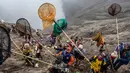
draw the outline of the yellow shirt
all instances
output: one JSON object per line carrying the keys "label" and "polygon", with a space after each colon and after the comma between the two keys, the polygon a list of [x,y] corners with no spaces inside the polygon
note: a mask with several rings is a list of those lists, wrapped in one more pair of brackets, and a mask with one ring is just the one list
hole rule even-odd
{"label": "yellow shirt", "polygon": [[[98,72],[99,73],[103,73],[101,72],[100,72],[102,61],[99,61],[98,58],[94,61],[90,63],[93,65],[91,65],[91,69],[93,69],[95,73]],[[106,64],[104,61],[104,66]],[[95,59],[97,56],[94,56]]]}
{"label": "yellow shirt", "polygon": [[24,54],[31,53],[33,51],[30,49],[24,49],[23,52]]}

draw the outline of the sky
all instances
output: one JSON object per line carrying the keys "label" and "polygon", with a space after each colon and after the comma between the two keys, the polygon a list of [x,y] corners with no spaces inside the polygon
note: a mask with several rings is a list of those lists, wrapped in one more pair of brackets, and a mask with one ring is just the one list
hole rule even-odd
{"label": "sky", "polygon": [[56,19],[65,18],[64,12],[63,11],[62,4],[61,0],[0,0],[0,19],[2,19],[6,22],[12,23],[16,23],[17,19],[22,18],[26,18],[29,22],[33,28],[38,29],[43,29],[42,22],[38,15],[38,9],[40,6],[41,5],[44,3],[48,2],[53,4],[56,8],[56,17],[55,17]]}
{"label": "sky", "polygon": [[126,1],[130,1],[130,0],[79,0],[81,1],[77,0],[0,0],[0,19],[2,19],[7,22],[12,23],[16,23],[17,19],[22,18],[26,18],[30,23],[33,28],[38,29],[43,29],[42,22],[38,15],[38,8],[44,3],[48,2],[53,4],[56,8],[56,19],[65,18],[68,20],[72,17],[76,15],[76,14],[90,6],[90,7],[94,5],[99,3],[101,1],[106,1],[117,2],[121,1],[122,2]]}

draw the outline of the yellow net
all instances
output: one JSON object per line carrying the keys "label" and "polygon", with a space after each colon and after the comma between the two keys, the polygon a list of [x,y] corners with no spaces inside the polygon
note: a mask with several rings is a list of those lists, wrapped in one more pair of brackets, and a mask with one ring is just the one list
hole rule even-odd
{"label": "yellow net", "polygon": [[42,19],[44,30],[51,26],[55,17],[56,13],[56,9],[55,8],[52,4],[48,3],[45,3],[41,5],[38,10],[38,14],[41,19]]}
{"label": "yellow net", "polygon": [[48,3],[45,3],[41,5],[38,10],[39,17],[44,21],[50,20],[48,21],[53,20],[54,20],[56,14],[56,10],[54,6],[52,4]]}
{"label": "yellow net", "polygon": [[50,27],[53,23],[53,21],[42,21],[43,23],[44,30],[45,30]]}

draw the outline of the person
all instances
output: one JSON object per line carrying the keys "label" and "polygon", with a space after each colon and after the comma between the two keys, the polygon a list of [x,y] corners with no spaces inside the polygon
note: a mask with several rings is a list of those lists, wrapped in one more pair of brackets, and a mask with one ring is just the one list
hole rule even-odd
{"label": "person", "polygon": [[78,47],[80,51],[84,54],[85,54],[85,49],[83,49],[83,43],[80,42]]}
{"label": "person", "polygon": [[[85,54],[85,50],[83,49],[83,44],[81,43],[79,44],[78,49],[75,48],[73,49],[73,54],[76,60],[75,66],[78,66],[82,62],[82,60],[84,60],[84,57],[83,54]],[[80,50],[80,52],[79,51]],[[79,49],[79,50],[78,50]],[[81,53],[82,52],[82,53]]]}
{"label": "person", "polygon": [[[104,63],[106,64],[101,66],[101,70],[100,71],[104,73],[107,73],[108,68],[112,70],[113,72],[114,70],[113,63],[114,61],[117,57],[117,52],[114,51],[114,52],[110,54],[106,54],[104,57],[103,62],[106,62]],[[104,53],[103,51],[102,53]]]}
{"label": "person", "polygon": [[66,50],[66,47],[69,45],[66,43],[61,44],[63,45],[63,50]]}
{"label": "person", "polygon": [[39,32],[37,28],[36,33],[36,35],[41,38],[41,34]]}
{"label": "person", "polygon": [[42,58],[41,53],[42,49],[42,45],[38,42],[37,41],[35,48],[36,58]]}
{"label": "person", "polygon": [[35,45],[36,41],[37,40],[32,40],[31,42],[33,46]]}
{"label": "person", "polygon": [[93,56],[90,60],[91,64],[90,68],[92,69],[90,71],[94,73],[102,73],[104,70],[103,69],[106,64],[105,58],[105,54],[103,52],[101,55],[95,56],[97,55]]}
{"label": "person", "polygon": [[[42,49],[42,45],[38,42],[37,41],[35,48],[35,52],[36,54],[35,55],[37,59],[42,59],[41,53]],[[39,65],[37,61],[35,64],[35,67],[39,67]]]}
{"label": "person", "polygon": [[[24,55],[32,57],[32,51],[30,47],[29,43],[25,43],[23,49],[22,50]],[[26,58],[25,56],[25,61],[26,65],[32,65],[32,62],[31,64],[32,60],[30,58]]]}
{"label": "person", "polygon": [[124,43],[122,41],[119,45],[119,46],[116,47],[116,51],[119,52],[121,53],[119,55],[121,56],[123,52],[124,47]]}
{"label": "person", "polygon": [[106,44],[105,41],[103,45],[102,44],[99,50],[99,52],[100,54],[106,50],[106,46],[105,48]]}
{"label": "person", "polygon": [[77,44],[75,45],[79,46],[82,42],[83,38],[81,36],[79,39],[78,37]]}
{"label": "person", "polygon": [[130,60],[130,44],[127,44],[127,48],[128,48],[126,52],[126,57],[127,55],[129,62]]}
{"label": "person", "polygon": [[97,42],[97,47],[102,46],[100,45],[104,45],[104,35],[103,37],[102,32],[99,32],[99,34],[98,32],[94,38],[92,38],[92,40]]}
{"label": "person", "polygon": [[[110,54],[111,63],[113,64],[115,60],[118,56],[117,51],[115,51]],[[112,67],[111,66],[111,68],[112,68]]]}
{"label": "person", "polygon": [[80,37],[76,36],[74,40],[74,42],[77,46],[78,40],[78,38]]}
{"label": "person", "polygon": [[51,46],[55,44],[56,42],[56,36],[53,34],[51,34]]}
{"label": "person", "polygon": [[[84,59],[84,56],[79,51],[80,50],[82,53],[85,54],[85,50],[83,49],[83,44],[81,43],[79,45],[77,50],[76,48],[74,49],[74,55],[76,59],[79,59],[81,60]],[[78,49],[80,49],[78,50]]]}
{"label": "person", "polygon": [[[105,62],[105,65],[102,65],[100,71],[103,72],[107,73],[107,69],[110,68],[108,69],[114,70],[113,65],[114,60],[117,58],[117,52],[114,51],[114,52],[110,54],[106,54],[104,57],[103,62]],[[103,51],[102,54],[104,53]]]}
{"label": "person", "polygon": [[61,35],[57,36],[56,39],[57,43],[55,44],[59,45],[61,43],[62,37]]}
{"label": "person", "polygon": [[31,34],[27,34],[24,36],[26,41],[29,42],[31,41]]}
{"label": "person", "polygon": [[70,47],[71,52],[71,54],[75,46],[74,45],[71,41],[67,40],[65,46],[66,48],[67,46]]}
{"label": "person", "polygon": [[53,66],[49,68],[49,73],[69,73],[69,67],[68,69],[67,64],[66,64],[61,60],[63,60],[63,56],[62,55],[58,55],[60,56],[57,56],[55,62],[54,61]]}
{"label": "person", "polygon": [[56,55],[57,58],[60,54],[61,55],[63,56],[63,61],[67,66],[68,67],[73,65],[75,61],[75,59],[73,55],[71,53],[72,50],[69,45],[66,47],[66,50],[62,51],[57,54]]}
{"label": "person", "polygon": [[[75,59],[73,55],[71,53],[71,49],[69,45],[65,47],[67,48],[66,49],[62,51],[55,55],[57,59],[54,64],[54,67],[51,68],[51,73],[68,73],[69,71],[69,67],[73,65],[75,61]],[[56,66],[57,67],[58,65],[58,68],[56,68],[55,69],[55,64]],[[61,68],[59,68],[59,67],[60,67]]]}
{"label": "person", "polygon": [[[71,49],[71,53],[73,53],[74,48],[75,48],[74,43],[71,42],[71,41],[67,40],[66,43],[67,44],[66,46],[68,45],[70,48]],[[72,40],[73,41],[73,40]]]}
{"label": "person", "polygon": [[56,54],[57,54],[62,51],[64,50],[61,44],[59,44],[58,47],[56,46],[53,48],[56,50]]}
{"label": "person", "polygon": [[53,33],[51,34],[46,37],[47,39],[46,38],[46,43],[48,43],[50,47],[54,45],[55,45],[56,41],[56,37]]}
{"label": "person", "polygon": [[[67,39],[66,44],[70,44],[68,45],[72,46],[72,42],[68,40]],[[73,41],[73,40],[72,39],[72,41]]]}
{"label": "person", "polygon": [[120,58],[116,59],[116,60],[113,64],[115,70],[117,70],[123,65],[127,65],[128,64],[130,60],[129,61],[130,56],[129,52],[130,54],[130,45],[126,44],[122,44],[122,42],[119,47],[120,47]]}
{"label": "person", "polygon": [[[110,54],[111,64],[111,69],[114,70],[113,66],[114,68],[113,64],[115,63],[116,65],[115,61],[117,61],[117,57],[118,59],[119,55],[122,56],[122,54],[124,47],[124,43],[121,42],[120,45],[116,47],[116,50]],[[120,51],[120,53],[118,55],[119,50],[118,52],[118,48],[119,46]]]}

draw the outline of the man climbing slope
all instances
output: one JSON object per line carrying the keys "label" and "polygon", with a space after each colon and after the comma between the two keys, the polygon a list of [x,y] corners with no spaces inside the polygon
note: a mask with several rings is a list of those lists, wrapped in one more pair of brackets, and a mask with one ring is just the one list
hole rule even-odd
{"label": "man climbing slope", "polygon": [[72,50],[69,46],[69,44],[66,48],[66,50],[62,51],[57,54],[56,53],[56,57],[60,55],[64,56],[63,57],[63,61],[66,65],[67,63],[68,68],[69,66],[73,66],[72,65],[75,61],[75,59],[73,55],[71,53]]}

